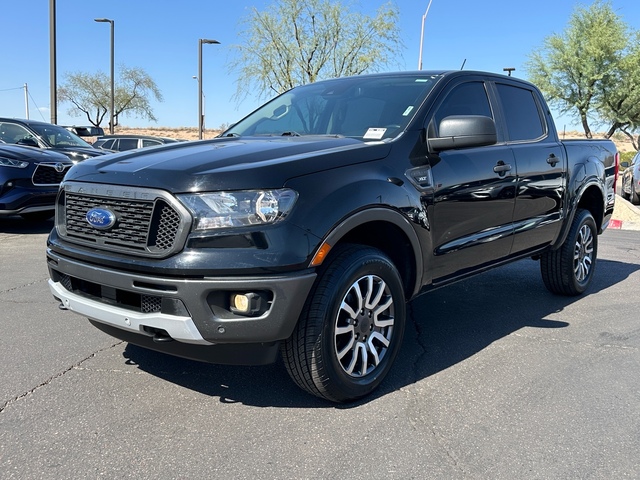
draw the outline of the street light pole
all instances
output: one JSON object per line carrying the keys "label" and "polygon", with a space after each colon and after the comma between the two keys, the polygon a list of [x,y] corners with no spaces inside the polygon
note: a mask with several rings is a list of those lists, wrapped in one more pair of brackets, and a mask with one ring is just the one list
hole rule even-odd
{"label": "street light pole", "polygon": [[93,20],[100,23],[110,23],[111,38],[110,39],[110,134],[114,134],[114,96],[115,96],[114,79],[114,20],[109,19],[105,18],[97,18]]}
{"label": "street light pole", "polygon": [[26,119],[29,119],[29,112],[28,93],[28,86],[26,82],[24,85],[25,105],[26,115]]}
{"label": "street light pole", "polygon": [[[202,105],[203,127],[203,131],[206,127],[206,125],[204,121],[204,118],[206,118],[206,96],[203,90],[202,95]],[[191,77],[196,80],[199,85],[200,81],[199,78],[195,75]]]}
{"label": "street light pole", "polygon": [[197,75],[198,83],[198,123],[199,139],[203,138],[204,119],[203,106],[203,93],[202,60],[202,44],[220,44],[220,42],[216,40],[205,39],[199,38],[198,57],[198,77]]}
{"label": "street light pole", "polygon": [[50,0],[49,4],[50,8],[49,18],[50,24],[50,103],[50,111],[51,115],[50,119],[52,124],[57,124],[57,71],[56,48],[56,0]]}
{"label": "street light pole", "polygon": [[425,23],[432,1],[433,0],[430,0],[428,4],[427,8],[423,16],[422,17],[422,24],[420,41],[419,56],[418,70],[422,70],[422,61],[423,51],[424,31]]}

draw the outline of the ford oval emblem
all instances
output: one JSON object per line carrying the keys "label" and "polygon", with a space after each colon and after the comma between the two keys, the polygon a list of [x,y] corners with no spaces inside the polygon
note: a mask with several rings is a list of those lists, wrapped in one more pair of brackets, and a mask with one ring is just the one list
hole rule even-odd
{"label": "ford oval emblem", "polygon": [[104,208],[93,208],[87,212],[86,217],[86,221],[94,228],[103,230],[108,229],[114,226],[116,222],[116,216],[111,210]]}

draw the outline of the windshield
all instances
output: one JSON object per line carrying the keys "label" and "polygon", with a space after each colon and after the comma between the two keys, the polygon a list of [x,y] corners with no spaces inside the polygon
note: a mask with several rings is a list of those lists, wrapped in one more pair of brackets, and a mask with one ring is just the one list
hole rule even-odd
{"label": "windshield", "polygon": [[392,138],[400,134],[406,127],[427,95],[441,76],[419,73],[414,75],[404,74],[380,76],[360,76],[335,79],[297,87],[277,97],[254,112],[223,133],[222,136],[281,135],[333,135],[356,138],[364,140],[379,140]]}
{"label": "windshield", "polygon": [[71,132],[64,128],[56,125],[38,124],[32,124],[31,127],[44,141],[54,147],[91,147],[89,144]]}

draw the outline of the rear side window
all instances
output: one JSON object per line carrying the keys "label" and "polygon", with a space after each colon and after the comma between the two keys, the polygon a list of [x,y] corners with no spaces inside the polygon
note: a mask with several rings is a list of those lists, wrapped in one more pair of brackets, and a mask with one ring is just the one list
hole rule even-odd
{"label": "rear side window", "polygon": [[531,90],[504,84],[495,84],[500,97],[505,118],[509,140],[514,141],[533,140],[541,137],[545,134],[545,129],[539,107]]}

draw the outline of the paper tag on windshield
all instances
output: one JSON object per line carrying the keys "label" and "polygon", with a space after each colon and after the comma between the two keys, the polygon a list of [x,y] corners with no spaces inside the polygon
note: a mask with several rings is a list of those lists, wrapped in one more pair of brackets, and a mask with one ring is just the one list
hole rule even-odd
{"label": "paper tag on windshield", "polygon": [[363,138],[365,139],[380,140],[383,136],[385,133],[387,129],[385,128],[369,128],[365,134]]}

